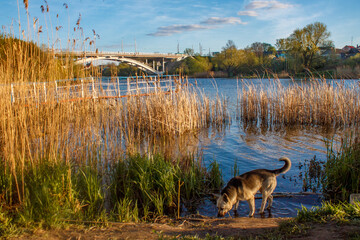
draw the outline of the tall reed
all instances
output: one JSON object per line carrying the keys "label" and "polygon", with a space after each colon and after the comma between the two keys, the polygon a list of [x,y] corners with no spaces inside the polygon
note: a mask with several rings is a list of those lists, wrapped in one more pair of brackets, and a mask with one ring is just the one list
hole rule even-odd
{"label": "tall reed", "polygon": [[[65,219],[94,220],[105,220],[109,213],[117,214],[119,221],[137,220],[168,213],[173,206],[177,180],[192,182],[179,172],[186,170],[180,161],[170,155],[162,160],[152,160],[159,149],[153,146],[156,141],[165,142],[169,139],[177,138],[182,139],[185,134],[192,134],[196,140],[198,131],[211,125],[221,127],[229,117],[226,103],[220,99],[212,100],[187,84],[185,79],[177,83],[179,91],[167,94],[160,90],[154,95],[145,97],[135,96],[111,101],[103,99],[92,98],[80,101],[59,101],[60,92],[42,90],[42,83],[57,86],[55,80],[81,78],[91,76],[98,80],[101,76],[99,69],[93,66],[88,70],[74,64],[74,59],[71,55],[72,47],[68,49],[68,54],[62,57],[56,56],[49,43],[48,49],[42,49],[28,39],[19,40],[12,33],[0,36],[0,101],[0,191],[0,216],[6,223],[13,222],[26,225],[31,222],[47,225],[58,224]],[[115,173],[109,171],[113,166],[118,170],[122,165],[131,177],[123,187],[123,194],[116,200],[111,199],[110,190]],[[199,185],[192,184],[183,192],[201,192],[198,187],[213,186],[207,182],[207,172],[200,163],[193,163],[193,170],[187,169],[189,175],[196,170]],[[61,99],[72,99],[75,95],[70,86],[72,81],[64,81],[60,84],[68,88],[61,93]],[[150,158],[141,157],[130,160],[124,160],[127,153],[135,154],[139,152],[146,153]],[[86,39],[79,43],[74,38],[73,46],[80,45],[84,51]],[[115,184],[121,187],[121,181]],[[78,20],[77,29],[81,28]]]}
{"label": "tall reed", "polygon": [[250,123],[263,126],[312,125],[330,127],[338,127],[359,125],[360,119],[360,87],[357,83],[347,87],[345,82],[329,83],[325,80],[318,80],[302,81],[300,84],[295,82],[291,85],[286,87],[281,84],[279,79],[270,80],[269,85],[254,86],[256,85],[242,81],[242,86],[238,91],[238,111],[240,118],[243,123]]}

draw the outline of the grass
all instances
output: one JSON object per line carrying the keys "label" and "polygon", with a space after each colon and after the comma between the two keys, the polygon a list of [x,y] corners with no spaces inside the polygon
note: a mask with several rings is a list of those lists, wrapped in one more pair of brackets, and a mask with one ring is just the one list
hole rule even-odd
{"label": "grass", "polygon": [[303,207],[298,212],[296,219],[299,222],[318,222],[322,223],[330,221],[347,222],[354,220],[360,220],[360,202],[355,202],[354,204],[344,203],[333,204],[329,202],[323,202],[322,207],[314,207],[310,209]]}
{"label": "grass", "polygon": [[304,171],[300,173],[300,177],[303,181],[303,190],[306,191],[311,190],[314,192],[320,190],[322,191],[326,199],[333,202],[342,202],[349,201],[350,194],[360,192],[360,181],[359,177],[360,171],[360,148],[359,139],[357,136],[358,132],[352,135],[348,135],[343,137],[338,149],[335,149],[333,141],[326,141],[327,153],[326,161],[319,160],[315,157],[309,161],[305,160],[301,167]]}
{"label": "grass", "polygon": [[323,191],[326,197],[334,201],[348,201],[351,193],[359,193],[360,191],[360,141],[358,137],[349,135],[343,139],[339,150],[337,151],[333,148],[333,144],[328,142],[327,151],[327,160],[324,167],[325,177],[323,184]]}
{"label": "grass", "polygon": [[[74,163],[65,163],[61,161],[44,160],[35,167],[26,166],[26,170],[22,173],[26,183],[23,187],[22,203],[8,196],[12,194],[16,196],[16,188],[11,188],[11,181],[3,180],[14,178],[13,174],[2,171],[0,175],[2,180],[0,185],[2,194],[0,209],[0,233],[5,236],[17,234],[25,228],[30,229],[36,227],[47,228],[63,226],[70,222],[90,222],[104,224],[108,221],[123,222],[130,222],[151,221],[159,217],[167,216],[176,217],[178,209],[181,212],[184,201],[192,201],[200,196],[211,192],[217,186],[214,182],[221,184],[221,175],[216,175],[219,179],[214,179],[214,173],[219,173],[219,165],[215,162],[206,169],[196,158],[191,158],[192,163],[190,168],[184,168],[180,161],[172,162],[159,155],[155,155],[150,158],[137,154],[119,160],[111,165],[107,172],[98,171],[96,165],[78,166]],[[178,192],[179,183],[187,182],[186,187],[181,185]]]}

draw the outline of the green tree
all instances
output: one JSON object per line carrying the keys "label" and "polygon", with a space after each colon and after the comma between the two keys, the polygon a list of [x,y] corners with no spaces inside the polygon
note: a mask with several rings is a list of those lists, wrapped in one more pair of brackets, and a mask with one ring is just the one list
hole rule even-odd
{"label": "green tree", "polygon": [[233,40],[228,40],[228,43],[227,41],[226,46],[222,48],[224,52],[225,51],[231,49],[237,49],[237,48]]}
{"label": "green tree", "polygon": [[244,56],[243,57],[243,53],[238,50],[237,49],[235,44],[232,40],[228,40],[225,47],[223,47],[221,52],[220,53],[216,55],[215,60],[216,64],[218,65],[220,69],[226,71],[228,75],[228,76],[232,77],[232,76],[236,75],[241,62],[241,60]]}
{"label": "green tree", "polygon": [[288,38],[278,39],[276,45],[279,50],[284,50],[289,52],[290,54],[301,57],[302,63],[305,68],[312,68],[313,61],[315,57],[319,51],[321,47],[332,45],[332,41],[329,40],[330,34],[325,24],[318,22],[310,24],[301,29],[296,29]]}
{"label": "green tree", "polygon": [[191,48],[187,48],[184,50],[184,54],[186,54],[190,56],[194,56],[195,54],[193,49]]}
{"label": "green tree", "polygon": [[185,61],[186,66],[187,64],[188,73],[191,74],[197,73],[206,72],[210,71],[212,69],[212,65],[207,57],[195,56],[196,57],[186,58]]}

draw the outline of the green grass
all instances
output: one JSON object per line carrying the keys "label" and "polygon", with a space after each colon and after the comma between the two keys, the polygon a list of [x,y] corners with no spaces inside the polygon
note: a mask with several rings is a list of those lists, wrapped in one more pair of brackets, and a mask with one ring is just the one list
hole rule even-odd
{"label": "green grass", "polygon": [[[215,161],[211,163],[208,170],[192,157],[189,158],[189,165],[185,166],[179,162],[175,163],[171,163],[158,154],[149,159],[138,155],[133,155],[127,159],[114,164],[111,182],[113,201],[116,206],[123,206],[125,201],[132,207],[124,212],[120,211],[118,215],[120,219],[132,219],[136,220],[141,218],[146,220],[158,216],[166,215],[175,216],[177,209],[182,206],[177,206],[179,181],[181,185],[180,198],[184,200],[190,200],[199,198],[208,191],[221,187],[222,177],[220,173],[219,166]],[[130,211],[134,208],[134,214]]]}
{"label": "green grass", "polygon": [[342,138],[341,143],[338,149],[335,149],[333,141],[326,141],[327,153],[327,157],[326,162],[315,157],[309,160],[305,160],[299,167],[302,171],[299,176],[303,181],[303,191],[307,191],[310,190],[314,192],[322,189],[325,199],[335,202],[342,202],[349,201],[350,194],[360,192],[360,142],[359,138],[349,135]]}
{"label": "green grass", "polygon": [[[158,217],[166,215],[174,217],[181,208],[184,200],[193,200],[221,185],[222,181],[218,163],[214,160],[207,170],[197,158],[191,156],[187,160],[191,165],[180,164],[181,160],[172,162],[159,155],[155,155],[150,158],[136,154],[120,160],[106,168],[90,162],[85,165],[78,166],[74,164],[53,160],[43,160],[35,165],[27,164],[22,172],[14,174],[5,166],[4,162],[0,162],[0,235],[9,237],[20,232],[24,229],[61,227],[70,222],[82,223],[89,222],[104,224],[108,221],[123,222],[131,222],[150,221]],[[24,185],[19,185],[25,194],[21,196],[22,201],[18,200],[14,176],[19,179],[24,178]],[[180,192],[180,205],[177,203]],[[181,186],[179,193],[178,191],[180,182]]]}
{"label": "green grass", "polygon": [[337,151],[334,150],[332,143],[328,143],[327,148],[327,160],[325,166],[325,177],[323,185],[324,190],[323,191],[327,198],[336,201],[348,201],[351,193],[360,193],[360,140],[358,137],[348,136],[343,139],[340,149]]}
{"label": "green grass", "polygon": [[347,203],[343,203],[333,204],[329,202],[324,202],[321,207],[314,207],[310,209],[303,207],[298,212],[296,219],[299,222],[318,222],[322,223],[330,221],[347,222],[354,220],[360,220],[360,204],[359,202],[352,204]]}

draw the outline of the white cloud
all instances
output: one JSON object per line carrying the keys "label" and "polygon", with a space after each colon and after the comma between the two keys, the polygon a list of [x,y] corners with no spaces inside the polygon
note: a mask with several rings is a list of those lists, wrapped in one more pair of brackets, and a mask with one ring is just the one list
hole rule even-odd
{"label": "white cloud", "polygon": [[250,16],[255,17],[259,15],[256,11],[249,10],[247,11],[240,11],[239,10],[238,15],[243,16]]}
{"label": "white cloud", "polygon": [[246,22],[241,22],[243,21],[239,18],[233,17],[224,18],[216,17],[211,17],[206,20],[202,22],[201,23],[201,24],[210,25],[228,24],[246,24]]}
{"label": "white cloud", "polygon": [[216,28],[215,26],[227,24],[242,24],[244,25],[248,23],[242,21],[240,18],[234,17],[221,18],[219,17],[211,17],[203,21],[199,23],[201,24],[178,25],[163,26],[159,27],[158,28],[156,32],[147,34],[149,36],[171,36],[171,35],[185,32],[203,30]]}
{"label": "white cloud", "polygon": [[267,1],[254,1],[245,6],[245,9],[250,10],[256,9],[265,8],[269,6],[269,2]]}
{"label": "white cloud", "polygon": [[245,7],[246,10],[265,9],[285,9],[293,7],[295,5],[290,4],[282,3],[278,1],[274,0],[276,1],[255,1],[251,2],[247,5]]}
{"label": "white cloud", "polygon": [[272,3],[269,7],[269,9],[286,9],[294,7],[295,6],[291,4],[281,3],[277,1],[272,1]]}

